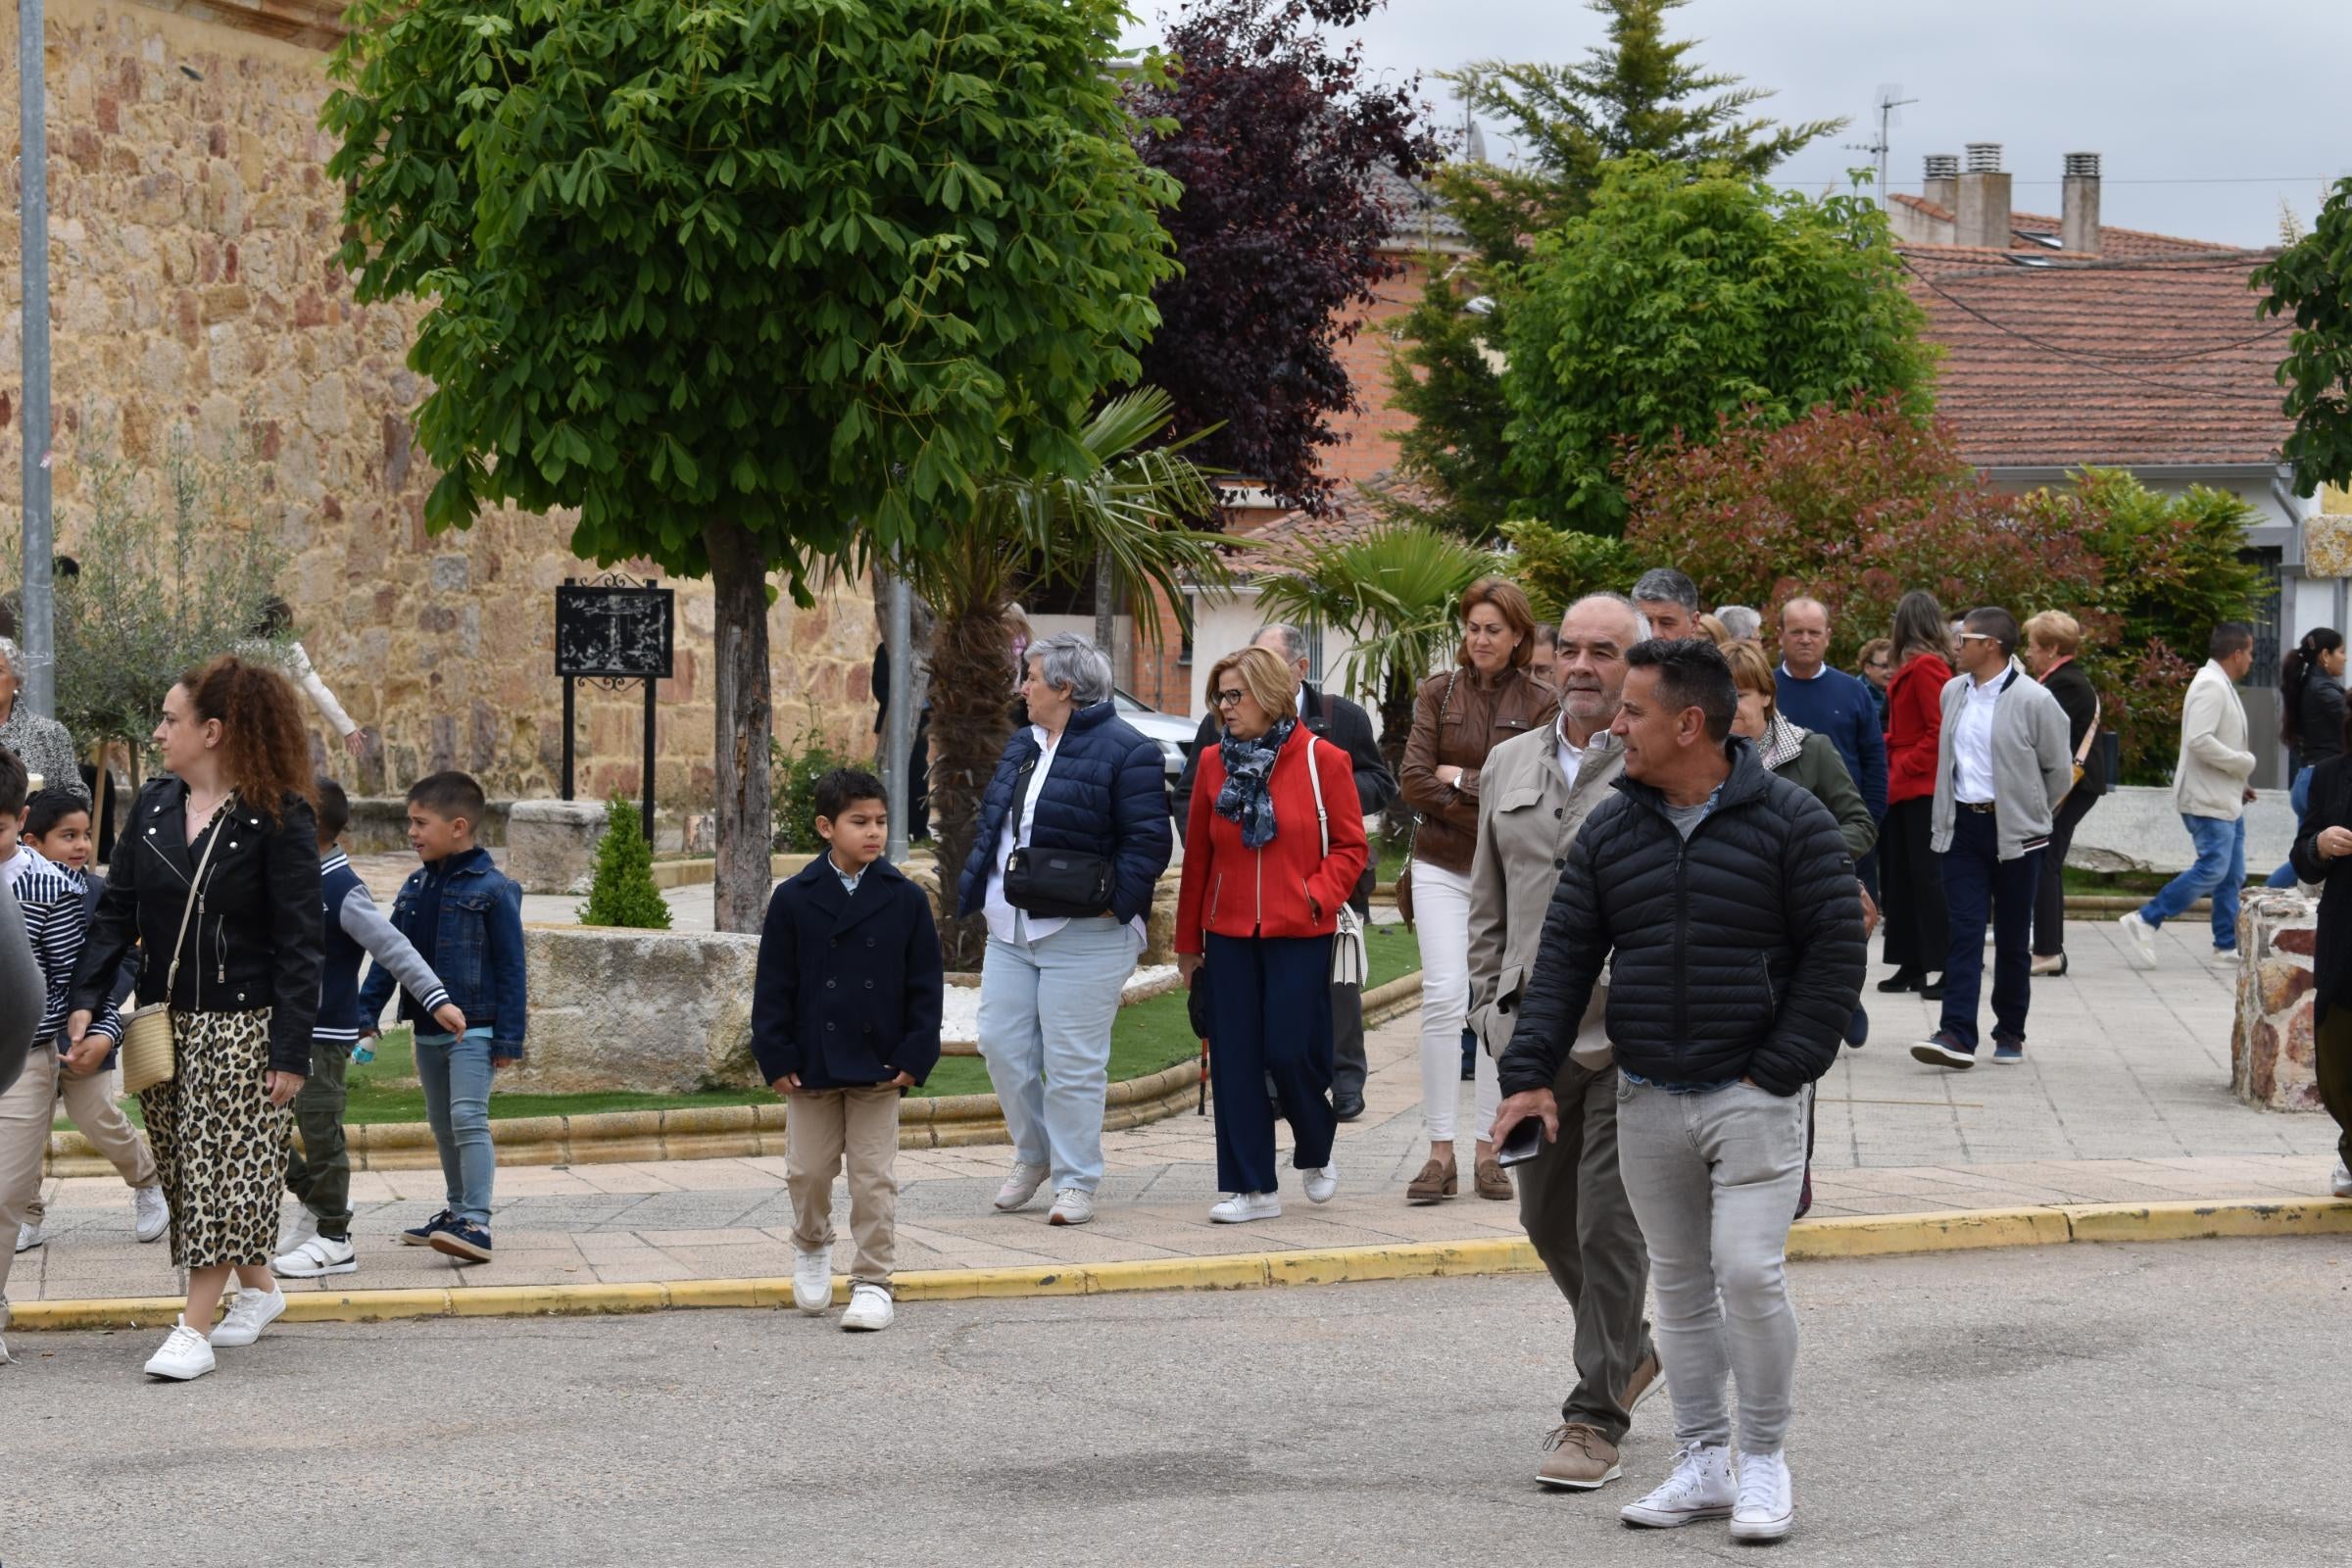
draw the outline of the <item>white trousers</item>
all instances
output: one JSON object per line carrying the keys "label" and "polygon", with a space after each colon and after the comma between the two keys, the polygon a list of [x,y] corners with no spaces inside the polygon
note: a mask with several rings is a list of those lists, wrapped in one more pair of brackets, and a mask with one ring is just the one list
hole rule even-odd
{"label": "white trousers", "polygon": [[[1411,867],[1411,886],[1423,974],[1421,1051],[1424,1130],[1432,1142],[1455,1141],[1460,1079],[1461,1038],[1469,1005],[1468,937],[1469,878],[1417,859]],[[1461,1136],[1475,1141],[1486,1138],[1494,1123],[1499,1101],[1495,1061],[1482,1049],[1476,1052],[1475,1121]]]}

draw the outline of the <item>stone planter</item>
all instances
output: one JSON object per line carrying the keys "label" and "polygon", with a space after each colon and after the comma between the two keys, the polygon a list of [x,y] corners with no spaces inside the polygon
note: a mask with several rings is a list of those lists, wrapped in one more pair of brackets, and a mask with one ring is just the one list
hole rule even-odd
{"label": "stone planter", "polygon": [[2316,939],[2317,901],[2292,890],[2246,893],[2242,901],[2237,934],[2241,958],[2231,1048],[2231,1088],[2236,1097],[2261,1108],[2289,1111],[2322,1109],[2314,1073],[2313,957]]}
{"label": "stone planter", "polygon": [[531,1093],[571,1093],[612,1090],[682,1094],[709,1087],[757,1088],[761,1083],[750,1051],[751,1013],[759,939],[756,935],[544,925],[525,928],[527,978],[531,1002],[526,1064],[502,1080],[501,1087]]}
{"label": "stone planter", "polygon": [[507,822],[505,869],[527,893],[585,895],[592,885],[596,849],[608,826],[608,808],[602,802],[535,800],[514,803]]}

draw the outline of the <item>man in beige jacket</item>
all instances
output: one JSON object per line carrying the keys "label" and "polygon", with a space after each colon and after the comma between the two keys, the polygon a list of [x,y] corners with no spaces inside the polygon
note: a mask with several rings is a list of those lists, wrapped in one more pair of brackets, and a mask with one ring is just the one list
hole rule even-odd
{"label": "man in beige jacket", "polygon": [[2154,935],[2165,919],[2182,914],[2197,898],[2211,893],[2214,958],[2222,962],[2237,961],[2236,920],[2245,872],[2244,807],[2256,798],[2247,783],[2257,760],[2249,747],[2247,718],[2235,689],[2253,663],[2253,633],[2243,623],[2226,622],[2216,626],[2209,643],[2209,662],[2194,676],[2185,698],[2175,780],[2176,804],[2194,845],[2196,859],[2142,907],[2120,917],[2129,956],[2145,969],[2158,966]]}
{"label": "man in beige jacket", "polygon": [[[1619,1174],[1616,1126],[1616,1073],[1604,1027],[1606,984],[1595,988],[1573,1048],[1552,1088],[1560,1112],[1559,1138],[1516,1169],[1523,1226],[1562,1295],[1575,1307],[1574,1357],[1579,1376],[1538,1473],[1540,1484],[1574,1490],[1592,1490],[1619,1476],[1618,1451],[1636,1402],[1659,1386],[1659,1365],[1642,1313],[1647,1278],[1647,1251]],[[1544,920],[1570,845],[1586,816],[1611,796],[1625,754],[1609,731],[1626,679],[1626,651],[1647,634],[1631,601],[1599,594],[1571,605],[1559,628],[1554,678],[1562,704],[1555,723],[1495,745],[1485,764],[1470,888],[1469,948],[1472,1024],[1490,1054],[1508,1046],[1520,996],[1538,961]]]}

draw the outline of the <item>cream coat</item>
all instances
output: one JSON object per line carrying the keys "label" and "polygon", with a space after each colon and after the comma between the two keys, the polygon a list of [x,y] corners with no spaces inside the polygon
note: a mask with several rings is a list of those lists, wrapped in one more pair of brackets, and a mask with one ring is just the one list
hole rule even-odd
{"label": "cream coat", "polygon": [[2219,664],[2210,661],[2195,674],[2185,698],[2175,785],[2176,808],[2183,814],[2231,821],[2241,818],[2244,808],[2242,793],[2257,761],[2247,745],[2247,718],[2232,682]]}
{"label": "cream coat", "polygon": [[[1559,766],[1556,725],[1547,723],[1542,729],[1501,742],[1489,753],[1482,775],[1478,826],[1470,877],[1469,958],[1471,993],[1469,1023],[1492,1055],[1509,1045],[1521,993],[1536,966],[1543,925],[1570,845],[1587,816],[1614,793],[1611,787],[1625,765],[1623,748],[1605,731],[1592,738],[1572,790]],[[1604,975],[1581,1019],[1571,1058],[1591,1070],[1610,1066],[1613,1056],[1603,1029],[1608,990]]]}

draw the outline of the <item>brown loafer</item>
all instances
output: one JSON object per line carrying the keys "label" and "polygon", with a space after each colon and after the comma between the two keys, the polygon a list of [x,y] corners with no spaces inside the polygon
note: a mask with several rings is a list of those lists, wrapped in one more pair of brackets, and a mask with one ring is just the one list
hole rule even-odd
{"label": "brown loafer", "polygon": [[1494,1200],[1512,1200],[1516,1195],[1512,1184],[1497,1160],[1491,1157],[1477,1162],[1475,1169],[1475,1189],[1480,1198]]}
{"label": "brown loafer", "polygon": [[1457,1169],[1450,1160],[1443,1165],[1431,1157],[1408,1185],[1406,1192],[1408,1202],[1419,1204],[1430,1203],[1457,1196]]}
{"label": "brown loafer", "polygon": [[1597,1429],[1582,1424],[1562,1424],[1547,1437],[1545,1446],[1548,1451],[1537,1474],[1540,1485],[1566,1490],[1594,1490],[1621,1475],[1618,1447]]}

